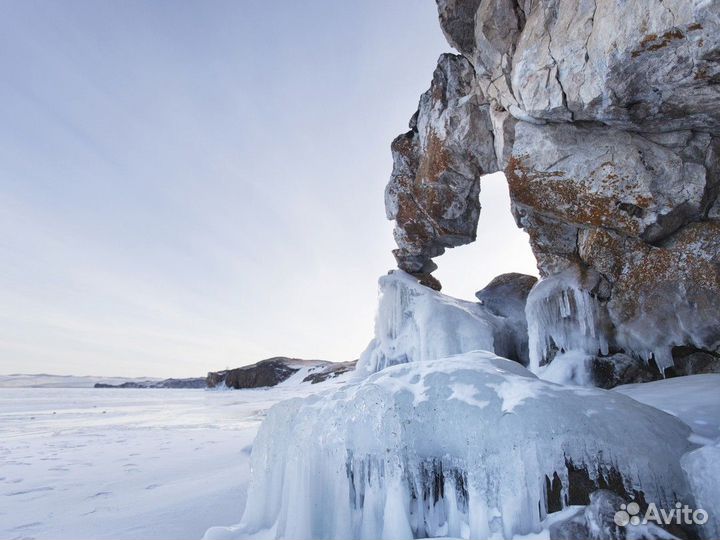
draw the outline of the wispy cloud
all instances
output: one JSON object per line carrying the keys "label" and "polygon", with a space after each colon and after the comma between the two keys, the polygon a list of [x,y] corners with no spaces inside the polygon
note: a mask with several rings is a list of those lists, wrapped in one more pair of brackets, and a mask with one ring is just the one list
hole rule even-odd
{"label": "wispy cloud", "polygon": [[[0,289],[0,372],[37,372],[172,376],[194,375],[276,354],[345,360],[356,357],[371,336],[377,277],[393,266],[391,225],[384,220],[382,192],[391,168],[389,141],[403,130],[430,78],[437,55],[447,49],[431,2],[370,0],[361,4],[323,0],[308,2],[119,2],[100,0],[30,1],[10,3],[0,25]],[[481,286],[497,267],[484,252],[461,268],[440,262],[445,285],[464,294]],[[531,261],[527,252],[516,260],[521,265]]]}

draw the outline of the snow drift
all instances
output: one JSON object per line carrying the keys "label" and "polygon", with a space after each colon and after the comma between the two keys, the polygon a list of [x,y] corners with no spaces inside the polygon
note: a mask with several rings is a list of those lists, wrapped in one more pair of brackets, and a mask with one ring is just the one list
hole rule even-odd
{"label": "snow drift", "polygon": [[615,392],[562,386],[540,380],[520,365],[486,352],[474,352],[438,360],[397,365],[327,394],[282,402],[271,409],[259,432],[252,454],[253,476],[242,523],[234,528],[209,529],[206,539],[252,536],[284,538],[408,538],[447,536],[467,538],[510,537],[539,530],[548,511],[570,504],[587,504],[588,489],[611,485],[631,498],[641,497],[664,505],[691,498],[679,458],[693,446],[686,440],[691,430],[674,417]]}

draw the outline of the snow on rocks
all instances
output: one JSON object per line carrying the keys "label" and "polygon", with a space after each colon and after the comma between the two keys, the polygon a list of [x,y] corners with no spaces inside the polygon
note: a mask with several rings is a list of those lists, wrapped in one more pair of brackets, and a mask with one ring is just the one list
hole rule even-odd
{"label": "snow on rocks", "polygon": [[570,504],[589,504],[589,492],[609,486],[629,499],[639,497],[662,504],[672,504],[678,497],[690,501],[687,484],[679,458],[692,447],[687,426],[672,416],[614,392],[556,385],[539,379],[520,365],[487,352],[478,351],[443,359],[394,366],[328,393],[281,403],[271,409],[257,436],[252,455],[253,475],[241,524],[233,528],[212,528],[206,534],[207,539],[259,536],[284,538],[409,538],[445,536],[468,538],[506,538],[540,531],[546,513]]}
{"label": "snow on rocks", "polygon": [[375,323],[375,336],[361,356],[357,369],[358,375],[362,377],[396,364],[431,360],[474,350],[490,350],[500,355],[515,359],[517,349],[524,347],[524,336],[519,337],[517,330],[524,322],[495,312],[479,303],[456,299],[433,290],[420,284],[418,279],[398,269],[379,279],[379,302]]}

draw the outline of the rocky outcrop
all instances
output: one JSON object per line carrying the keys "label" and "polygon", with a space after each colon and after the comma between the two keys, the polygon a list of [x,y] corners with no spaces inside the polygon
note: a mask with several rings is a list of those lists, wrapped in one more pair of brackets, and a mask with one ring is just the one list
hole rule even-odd
{"label": "rocky outcrop", "polygon": [[[549,296],[531,295],[539,313],[550,316],[549,306],[558,306],[554,328],[593,337],[576,341],[587,354],[608,357],[619,352],[642,359],[662,371],[671,369],[684,346],[712,356],[720,350],[720,104],[720,3],[716,0],[641,0],[620,3],[608,0],[437,0],[441,26],[450,44],[460,52],[460,56],[443,55],[408,132],[392,143],[395,164],[386,199],[388,218],[396,220],[397,264],[435,287],[432,259],[451,247],[474,241],[479,207],[476,199],[481,175],[503,169],[507,177],[516,223],[528,232],[542,278],[576,275],[570,287],[543,287]],[[530,350],[541,348],[539,364],[552,361],[554,350],[566,352],[541,328],[533,335],[531,320]],[[596,313],[597,328],[583,327],[589,313]]]}
{"label": "rocky outcrop", "polygon": [[309,382],[312,384],[316,384],[337,377],[341,375],[355,370],[357,364],[357,360],[347,362],[341,362],[333,363],[317,371],[312,372],[303,379],[303,382]]}
{"label": "rocky outcrop", "polygon": [[248,366],[216,372],[209,372],[206,379],[208,388],[223,387],[239,389],[270,387],[282,383],[304,368],[308,373],[303,382],[317,383],[329,378],[333,378],[354,369],[354,362],[338,363],[316,360],[306,360],[284,357],[273,357]]}
{"label": "rocky outcrop", "polygon": [[481,175],[497,169],[487,103],[475,91],[473,69],[469,62],[458,56],[447,54],[440,57],[430,89],[421,97],[418,110],[410,122],[410,131],[397,137],[392,143],[393,165],[392,175],[385,194],[387,217],[396,222],[394,234],[398,247],[394,252],[399,268],[420,278],[426,284],[438,290],[441,284],[429,275],[436,267],[431,259],[443,253],[446,248],[469,243],[475,240],[480,208],[478,197]]}
{"label": "rocky outcrop", "polygon": [[197,389],[206,387],[206,378],[192,378],[180,379],[170,378],[159,381],[131,381],[118,384],[99,383],[95,383],[94,388],[116,388],[125,389],[134,388],[157,389]]}

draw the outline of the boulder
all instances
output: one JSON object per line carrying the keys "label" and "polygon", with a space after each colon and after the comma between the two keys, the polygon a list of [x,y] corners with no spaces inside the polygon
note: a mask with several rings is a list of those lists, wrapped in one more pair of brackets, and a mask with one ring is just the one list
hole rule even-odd
{"label": "boulder", "polygon": [[517,273],[507,273],[496,277],[484,288],[475,294],[482,305],[496,315],[506,319],[507,340],[515,345],[512,357],[527,367],[529,361],[527,331],[527,322],[525,314],[525,310],[528,294],[537,281],[535,276]]}
{"label": "boulder", "polygon": [[704,374],[715,373],[720,373],[720,356],[717,354],[712,354],[708,352],[695,349],[691,347],[675,347],[672,352],[674,363],[674,367],[669,369],[666,376],[680,376]]}
{"label": "boulder", "polygon": [[[379,304],[375,320],[374,337],[358,361],[358,375],[367,375],[397,364],[430,361],[446,356],[478,350],[490,351],[515,361],[528,364],[527,335],[523,303],[531,282],[537,278],[520,274],[507,274],[497,278],[478,294],[479,302],[471,302],[450,297],[425,286],[414,276],[397,269],[379,279]],[[510,301],[503,303],[503,297]]]}
{"label": "boulder", "polygon": [[604,357],[593,357],[589,363],[590,378],[594,386],[606,389],[610,389],[620,385],[647,382],[658,380],[664,377],[657,368],[649,365],[641,359],[632,357],[622,353],[618,353]]}
{"label": "boulder", "polygon": [[687,439],[691,431],[681,420],[618,393],[597,389],[560,386],[539,379],[517,363],[478,351],[447,358],[392,366],[355,383],[303,399],[288,400],[271,408],[257,435],[252,454],[252,476],[245,513],[233,537],[259,536],[277,538],[510,538],[538,532],[549,511],[572,505],[590,505],[589,516],[603,533],[610,508],[592,492],[606,488],[624,499],[653,501],[662,506],[691,497],[680,459],[693,446]]}

